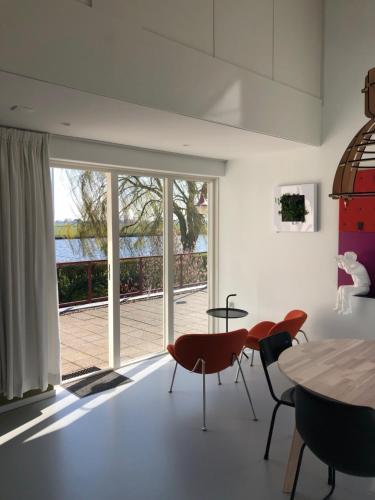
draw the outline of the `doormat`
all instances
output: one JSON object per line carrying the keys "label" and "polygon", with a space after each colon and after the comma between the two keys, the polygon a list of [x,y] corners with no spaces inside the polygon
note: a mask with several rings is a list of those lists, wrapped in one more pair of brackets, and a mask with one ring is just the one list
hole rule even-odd
{"label": "doormat", "polygon": [[80,398],[86,397],[122,385],[132,382],[132,380],[127,377],[110,370],[111,371],[102,372],[77,381],[64,384],[63,387]]}
{"label": "doormat", "polygon": [[75,371],[68,374],[66,374],[62,375],[62,381],[64,381],[73,378],[89,374],[95,372],[100,371],[100,368],[96,367],[88,367],[90,368],[86,368]]}

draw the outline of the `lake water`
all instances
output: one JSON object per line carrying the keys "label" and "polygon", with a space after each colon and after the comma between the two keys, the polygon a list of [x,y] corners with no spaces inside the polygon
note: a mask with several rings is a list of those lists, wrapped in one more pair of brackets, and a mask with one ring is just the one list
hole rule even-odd
{"label": "lake water", "polygon": [[[84,239],[55,239],[56,262],[77,262],[85,260],[96,260],[107,259],[106,254],[102,250],[94,238],[88,238]],[[157,237],[148,236],[141,239],[137,237],[126,237],[120,238],[120,258],[155,255],[162,255],[161,240]],[[200,235],[195,246],[195,252],[203,252],[207,251],[207,235]],[[179,253],[181,249],[176,252]]]}

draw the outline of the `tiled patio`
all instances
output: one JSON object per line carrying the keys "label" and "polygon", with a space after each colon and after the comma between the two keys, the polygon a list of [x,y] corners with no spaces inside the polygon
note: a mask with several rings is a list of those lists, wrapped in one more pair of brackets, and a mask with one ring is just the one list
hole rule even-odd
{"label": "tiled patio", "polygon": [[[72,373],[82,369],[91,367],[104,368],[108,367],[108,306],[96,306],[64,313],[60,315],[61,354],[63,375]],[[163,301],[161,297],[146,299],[134,300],[121,304],[120,311],[121,336],[120,340],[121,360],[123,364],[127,363],[135,359],[163,351]],[[186,291],[175,295],[175,337],[185,333],[202,333],[207,331],[208,323],[206,312],[208,305],[207,289],[195,291]]]}

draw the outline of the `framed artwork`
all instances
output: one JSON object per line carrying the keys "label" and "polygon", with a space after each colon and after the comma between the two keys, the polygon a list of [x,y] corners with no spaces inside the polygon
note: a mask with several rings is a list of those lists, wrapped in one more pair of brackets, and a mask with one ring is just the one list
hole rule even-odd
{"label": "framed artwork", "polygon": [[313,232],[317,231],[317,211],[316,207],[317,189],[317,184],[313,183],[309,184],[299,184],[276,186],[274,194],[274,227],[276,232]]}

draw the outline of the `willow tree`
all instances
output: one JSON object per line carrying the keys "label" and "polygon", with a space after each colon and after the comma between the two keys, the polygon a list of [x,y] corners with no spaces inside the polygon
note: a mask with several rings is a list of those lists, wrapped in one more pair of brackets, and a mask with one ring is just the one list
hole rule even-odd
{"label": "willow tree", "polygon": [[[153,177],[137,176],[121,176],[119,178],[119,206],[120,236],[138,236],[138,245],[144,244],[143,238],[147,236],[155,236],[154,241],[161,241],[163,224],[163,185],[161,179]],[[90,237],[95,237],[104,251],[107,226],[106,213],[106,187],[105,176],[99,172],[66,170],[69,180],[74,201],[79,214],[79,221],[77,225],[78,236],[83,241]],[[207,184],[203,182],[180,180],[173,180],[173,205],[175,237],[182,252],[193,252],[200,234],[206,234],[206,216],[200,212],[199,201],[207,198]]]}
{"label": "willow tree", "polygon": [[[89,255],[95,252],[95,241],[104,253],[107,254],[107,221],[106,217],[107,209],[106,182],[106,177],[102,172],[71,170],[67,168],[66,173],[71,189],[71,196],[77,211],[77,223],[76,230],[78,238],[80,239],[84,254]],[[91,239],[94,235],[95,240]]]}

